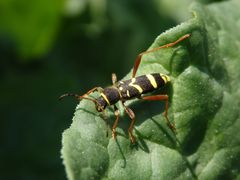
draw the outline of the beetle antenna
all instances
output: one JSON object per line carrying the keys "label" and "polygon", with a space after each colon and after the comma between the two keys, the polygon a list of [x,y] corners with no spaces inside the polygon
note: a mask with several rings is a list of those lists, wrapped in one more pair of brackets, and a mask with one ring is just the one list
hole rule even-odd
{"label": "beetle antenna", "polygon": [[80,95],[71,93],[67,93],[62,95],[57,99],[61,100],[66,97],[68,96],[72,96],[79,100],[79,96]]}
{"label": "beetle antenna", "polygon": [[72,96],[76,98],[76,99],[80,101],[80,100],[85,99],[89,100],[95,103],[96,105],[97,101],[94,99],[92,99],[87,97],[81,96],[77,94],[71,93],[67,93],[62,95],[59,97],[59,100],[61,100],[66,97],[68,96]]}

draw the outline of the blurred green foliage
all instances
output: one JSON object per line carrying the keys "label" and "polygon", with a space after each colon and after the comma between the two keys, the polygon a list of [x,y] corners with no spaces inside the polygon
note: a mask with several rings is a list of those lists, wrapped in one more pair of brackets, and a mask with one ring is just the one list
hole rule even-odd
{"label": "blurred green foliage", "polygon": [[16,45],[16,49],[19,55],[25,60],[29,60],[28,58],[33,56],[37,57],[49,51],[49,49],[53,42],[56,36],[56,32],[59,28],[59,24],[63,7],[63,0],[54,0],[50,1],[46,0],[39,1],[21,0],[22,1],[14,0],[4,0],[0,2],[0,30],[7,33],[5,35],[12,39]]}

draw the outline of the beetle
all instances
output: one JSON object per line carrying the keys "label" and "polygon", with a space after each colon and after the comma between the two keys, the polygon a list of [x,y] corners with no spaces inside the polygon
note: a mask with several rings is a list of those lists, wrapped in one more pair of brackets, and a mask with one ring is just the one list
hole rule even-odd
{"label": "beetle", "polygon": [[[135,119],[135,115],[133,111],[128,107],[125,104],[126,101],[132,99],[137,98],[145,100],[156,101],[160,101],[165,100],[165,110],[164,115],[167,123],[171,130],[175,133],[175,126],[169,121],[168,114],[168,95],[166,94],[156,95],[152,95],[144,96],[144,94],[154,91],[163,87],[170,82],[170,78],[168,75],[159,73],[154,73],[138,76],[136,76],[137,71],[142,59],[143,55],[157,51],[161,49],[171,47],[188,38],[191,34],[185,34],[178,39],[174,42],[167,44],[161,46],[141,53],[138,55],[135,61],[132,73],[132,78],[128,80],[121,81],[117,81],[117,76],[113,72],[112,77],[112,86],[104,88],[100,87],[95,87],[93,88],[83,95],[68,93],[64,94],[58,98],[61,99],[67,96],[73,96],[79,100],[86,99],[91,101],[95,104],[97,112],[103,112],[107,106],[113,106],[116,118],[112,128],[112,137],[116,140],[116,129],[118,124],[120,113],[116,105],[119,100],[122,104],[126,113],[128,114],[131,120],[130,125],[128,129],[129,136],[132,143],[135,143],[135,138],[133,134],[133,130]],[[95,91],[99,91],[100,95],[97,99],[90,98],[88,95]]]}

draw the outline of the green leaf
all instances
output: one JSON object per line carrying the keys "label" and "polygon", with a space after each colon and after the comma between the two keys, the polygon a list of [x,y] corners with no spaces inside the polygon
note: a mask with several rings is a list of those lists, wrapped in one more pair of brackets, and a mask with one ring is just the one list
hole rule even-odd
{"label": "green leaf", "polygon": [[1,33],[8,37],[11,37],[16,44],[16,48],[18,53],[23,60],[26,60],[31,57],[37,57],[43,55],[48,51],[52,44],[55,38],[64,6],[64,0],[55,0],[51,1],[45,0],[38,0],[34,1],[28,0],[23,0],[19,1],[17,0],[2,0],[0,3],[0,33]]}
{"label": "green leaf", "polygon": [[[127,131],[130,121],[128,117],[122,114],[117,131],[117,141],[113,140],[110,135],[106,137],[106,125],[102,114],[97,112],[93,103],[85,100],[78,105],[71,126],[63,134],[63,143],[62,154],[67,174],[69,179],[236,179],[240,177],[240,137],[238,133],[240,126],[239,110],[240,106],[240,64],[238,51],[240,38],[239,32],[240,26],[239,15],[240,1],[228,1],[203,6],[197,3],[191,4],[191,10],[193,17],[189,20],[167,31],[159,36],[149,49],[174,41],[183,35],[190,33],[191,37],[173,47],[161,50],[144,56],[137,75],[158,72],[170,74],[171,84],[157,93],[167,93],[170,98],[169,119],[175,123],[177,131],[176,136],[169,129],[163,116],[164,108],[164,102],[146,102],[135,100],[129,102],[128,106],[132,108],[136,115],[135,129],[134,133],[137,138],[137,145],[131,145]],[[107,112],[108,119],[113,123],[114,117],[111,108]],[[90,95],[97,98],[97,93]],[[130,73],[125,78],[130,78]]]}

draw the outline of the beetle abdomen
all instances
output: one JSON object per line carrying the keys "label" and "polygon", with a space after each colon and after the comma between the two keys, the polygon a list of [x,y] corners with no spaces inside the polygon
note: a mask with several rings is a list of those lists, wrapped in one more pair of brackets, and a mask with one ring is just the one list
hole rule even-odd
{"label": "beetle abdomen", "polygon": [[154,74],[149,74],[136,77],[129,80],[124,81],[120,81],[118,85],[118,88],[120,92],[123,99],[130,99],[141,95],[146,93],[151,92],[164,86],[170,79],[167,75],[165,75],[158,73],[152,73]]}

